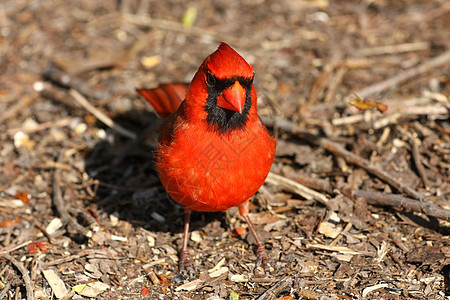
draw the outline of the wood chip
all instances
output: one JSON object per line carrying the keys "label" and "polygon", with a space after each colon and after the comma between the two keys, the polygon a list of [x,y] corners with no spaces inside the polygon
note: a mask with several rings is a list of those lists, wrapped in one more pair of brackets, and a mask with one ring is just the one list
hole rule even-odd
{"label": "wood chip", "polygon": [[338,226],[336,226],[336,224],[328,222],[329,221],[323,221],[325,222],[321,222],[318,228],[318,232],[326,236],[326,237],[334,239],[335,238],[341,233],[342,229],[342,227]]}
{"label": "wood chip", "polygon": [[210,273],[209,276],[212,278],[218,277],[228,272],[228,267],[223,267],[221,268],[216,271]]}
{"label": "wood chip", "polygon": [[182,285],[176,288],[175,287],[175,291],[182,291],[182,290],[186,291],[190,291],[194,290],[202,284],[204,282],[200,279],[196,279],[192,281]]}
{"label": "wood chip", "polygon": [[361,255],[362,253],[353,250],[347,247],[341,246],[337,246],[318,244],[307,244],[306,247],[309,248],[314,248],[332,251],[335,252],[339,252],[345,254]]}
{"label": "wood chip", "polygon": [[46,229],[47,233],[51,235],[52,234],[54,233],[63,226],[63,224],[60,218],[55,218],[50,221],[51,222],[47,225]]}
{"label": "wood chip", "polygon": [[86,270],[89,272],[93,273],[98,271],[98,267],[96,265],[92,264],[87,264],[83,267],[85,267],[85,271]]}
{"label": "wood chip", "polygon": [[[196,289],[202,286],[206,281],[205,281],[201,279],[196,279],[192,281],[182,285],[176,288],[175,291],[183,291],[181,290],[187,291],[191,291]],[[210,279],[211,278],[215,278],[220,276],[228,272],[229,271],[228,267],[223,267],[217,270],[209,274]]]}
{"label": "wood chip", "polygon": [[362,293],[362,297],[365,298],[369,293],[374,291],[380,289],[388,287],[388,284],[386,283],[382,283],[384,284],[379,284],[365,288]]}
{"label": "wood chip", "polygon": [[334,239],[335,238],[342,232],[342,226],[337,225],[340,221],[340,219],[336,213],[337,212],[331,211],[328,216],[328,220],[321,222],[318,228],[318,232],[325,235],[326,237]]}
{"label": "wood chip", "polygon": [[24,202],[23,201],[18,199],[10,200],[2,200],[4,199],[0,200],[0,207],[11,208],[18,208],[24,206]]}
{"label": "wood chip", "polygon": [[190,239],[195,242],[198,243],[200,243],[203,239],[201,234],[200,231],[196,230],[197,231],[192,231],[190,235]]}
{"label": "wood chip", "polygon": [[55,271],[50,269],[51,270],[43,270],[42,272],[45,278],[49,284],[53,292],[58,299],[63,298],[68,292],[68,291],[64,283],[61,278],[59,278]]}
{"label": "wood chip", "polygon": [[111,239],[117,241],[126,242],[128,241],[127,237],[123,237],[115,235],[111,235]]}
{"label": "wood chip", "polygon": [[147,69],[151,68],[159,64],[161,60],[161,57],[158,55],[154,55],[156,56],[145,56],[141,58],[141,64]]}
{"label": "wood chip", "polygon": [[154,285],[159,285],[161,283],[159,279],[155,273],[150,269],[151,270],[147,270],[147,274],[148,276],[151,280]]}
{"label": "wood chip", "polygon": [[212,273],[216,271],[225,264],[226,260],[225,256],[224,258],[223,258],[212,268],[208,270],[208,273]]}
{"label": "wood chip", "polygon": [[245,274],[235,274],[230,277],[230,279],[231,281],[236,282],[248,282],[249,280],[249,276]]}
{"label": "wood chip", "polygon": [[117,213],[114,213],[109,216],[110,218],[110,222],[111,226],[115,227],[116,226],[119,224],[119,218]]}

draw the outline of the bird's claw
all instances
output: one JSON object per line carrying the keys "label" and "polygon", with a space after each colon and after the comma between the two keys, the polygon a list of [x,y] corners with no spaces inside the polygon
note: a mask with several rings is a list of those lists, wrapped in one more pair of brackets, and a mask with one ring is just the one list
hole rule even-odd
{"label": "bird's claw", "polygon": [[180,283],[185,280],[196,276],[198,270],[189,253],[187,250],[180,252],[179,265],[179,270],[177,275],[172,278],[172,282],[176,284]]}
{"label": "bird's claw", "polygon": [[256,269],[260,268],[258,267],[263,267],[264,271],[267,275],[271,273],[271,267],[276,270],[278,269],[277,266],[273,260],[269,257],[265,248],[262,244],[257,245],[256,255],[257,253]]}
{"label": "bird's claw", "polygon": [[196,274],[198,270],[188,251],[186,250],[185,250],[180,253],[179,268],[179,275],[181,275],[185,277],[195,277]]}

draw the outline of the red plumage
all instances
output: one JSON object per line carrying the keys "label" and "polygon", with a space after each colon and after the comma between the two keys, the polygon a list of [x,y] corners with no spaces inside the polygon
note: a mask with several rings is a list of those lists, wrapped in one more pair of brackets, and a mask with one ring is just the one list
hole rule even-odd
{"label": "red plumage", "polygon": [[[253,68],[239,54],[223,42],[219,48],[202,63],[189,86],[181,84],[168,84],[152,90],[139,89],[138,91],[155,109],[160,116],[165,119],[160,128],[159,146],[155,153],[155,161],[162,183],[173,200],[183,205],[189,217],[191,210],[202,211],[221,211],[238,205],[241,213],[248,222],[249,199],[253,196],[264,182],[275,156],[275,139],[271,137],[257,114],[257,96],[253,84]],[[183,263],[183,251],[187,253],[183,246],[180,270],[184,268]],[[264,263],[270,263],[266,254],[262,259]],[[250,228],[253,232],[253,226],[249,223]]]}

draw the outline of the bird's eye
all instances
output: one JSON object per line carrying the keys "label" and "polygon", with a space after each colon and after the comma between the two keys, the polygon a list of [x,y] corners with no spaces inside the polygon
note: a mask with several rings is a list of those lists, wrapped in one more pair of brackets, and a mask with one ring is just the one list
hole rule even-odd
{"label": "bird's eye", "polygon": [[206,77],[207,83],[210,86],[214,86],[216,84],[216,80],[215,76],[208,72],[207,75],[207,79]]}

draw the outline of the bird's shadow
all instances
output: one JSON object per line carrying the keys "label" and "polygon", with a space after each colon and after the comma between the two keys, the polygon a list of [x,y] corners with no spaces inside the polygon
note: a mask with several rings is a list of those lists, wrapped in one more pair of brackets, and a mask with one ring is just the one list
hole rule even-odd
{"label": "bird's shadow", "polygon": [[[184,211],[181,205],[170,199],[159,179],[154,163],[153,151],[156,144],[157,130],[161,121],[157,115],[148,111],[133,110],[118,116],[113,120],[118,124],[137,134],[138,138],[133,140],[124,137],[108,129],[108,138],[97,143],[93,147],[85,156],[85,169],[91,178],[95,179],[95,203],[101,211],[111,214],[116,214],[120,219],[128,222],[136,228],[140,227],[153,232],[165,232],[178,233],[183,230],[184,222]],[[214,220],[219,220],[224,227],[226,222],[224,213],[194,213],[191,218],[191,231],[202,227]]]}

